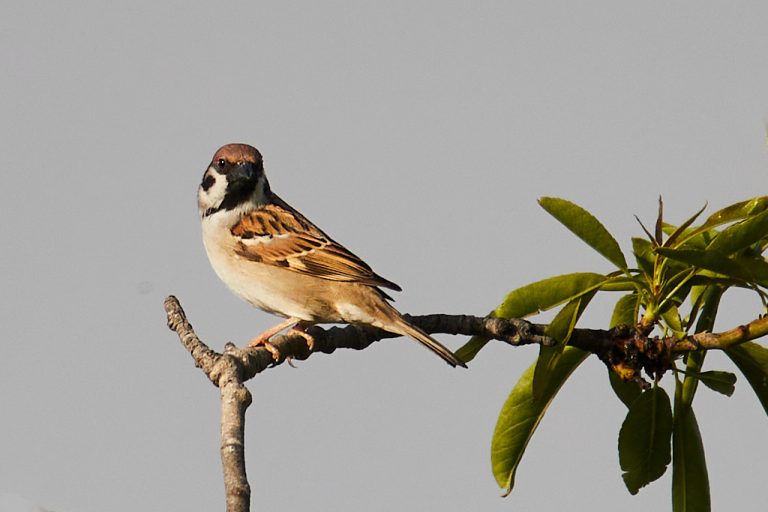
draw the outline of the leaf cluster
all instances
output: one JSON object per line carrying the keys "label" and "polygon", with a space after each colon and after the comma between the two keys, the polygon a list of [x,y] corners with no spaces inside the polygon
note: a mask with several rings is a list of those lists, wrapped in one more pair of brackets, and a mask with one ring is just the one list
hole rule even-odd
{"label": "leaf cluster", "polygon": [[[750,289],[757,298],[757,315],[765,315],[768,302],[768,262],[763,254],[768,246],[768,197],[759,197],[725,207],[695,225],[705,207],[677,226],[666,222],[661,199],[655,224],[650,229],[640,223],[645,236],[632,238],[633,266],[629,265],[617,241],[598,219],[581,207],[563,199],[542,198],[539,205],[613,265],[614,270],[606,274],[584,272],[565,274],[532,283],[510,292],[491,315],[507,318],[525,318],[553,308],[559,308],[545,333],[558,341],[554,347],[541,346],[537,361],[521,376],[500,411],[491,446],[493,474],[508,495],[513,490],[515,474],[527,445],[559,389],[590,353],[569,345],[580,318],[597,293],[619,293],[607,328],[623,333],[621,343],[635,348],[631,355],[601,357],[608,367],[610,386],[629,410],[618,435],[619,461],[624,481],[631,494],[663,475],[671,461],[673,468],[673,511],[710,510],[709,486],[703,446],[692,403],[699,381],[712,390],[730,396],[734,390],[737,375],[721,370],[703,371],[706,350],[674,351],[675,342],[693,339],[692,335],[712,332],[723,294],[730,288]],[[725,351],[752,388],[768,413],[768,349],[750,341],[726,346]],[[474,358],[488,341],[475,336],[456,353],[466,362]],[[647,352],[654,346],[660,346],[655,364],[637,365],[637,353]],[[658,382],[665,373],[673,372],[675,383],[674,402]],[[642,379],[642,369],[652,379],[652,385]],[[658,339],[673,340],[661,345]],[[656,332],[661,338],[649,338]]]}

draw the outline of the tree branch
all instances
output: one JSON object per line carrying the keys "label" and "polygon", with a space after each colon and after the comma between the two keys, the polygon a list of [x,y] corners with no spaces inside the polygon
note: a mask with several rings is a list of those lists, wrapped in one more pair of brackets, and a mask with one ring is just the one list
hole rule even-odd
{"label": "tree branch", "polygon": [[[271,341],[281,355],[276,362],[270,351],[262,347],[240,349],[228,342],[223,353],[218,353],[201,341],[195,333],[176,297],[168,296],[164,303],[169,328],[175,332],[200,369],[220,389],[221,405],[221,455],[228,512],[248,512],[250,502],[250,489],[246,475],[244,452],[245,412],[253,398],[243,383],[267,368],[291,359],[305,359],[315,352],[332,353],[338,348],[362,349],[379,340],[399,336],[379,329],[355,326],[337,327],[326,329],[314,326],[307,330],[315,339],[313,350],[309,349],[304,338],[298,335],[275,336]],[[475,335],[501,340],[513,345],[520,345],[533,343],[550,344],[555,342],[526,321],[514,319],[484,318],[465,315],[426,315],[407,319],[429,333],[440,332],[454,334]]]}
{"label": "tree branch", "polygon": [[164,303],[167,314],[169,328],[177,333],[182,343],[192,356],[196,364],[220,390],[221,410],[221,443],[220,450],[223,469],[227,512],[248,512],[250,504],[250,488],[246,475],[244,450],[245,412],[252,401],[251,393],[243,384],[243,369],[241,359],[235,355],[237,349],[231,344],[226,344],[224,354],[219,354],[211,349],[197,337],[177,299],[170,295]]}
{"label": "tree branch", "polygon": [[709,350],[717,349],[724,350],[744,342],[759,338],[768,334],[768,316],[764,316],[746,324],[718,334],[714,333],[700,333],[689,336],[675,343],[673,350],[676,352],[682,352],[700,349]]}
{"label": "tree branch", "polygon": [[[287,360],[308,358],[314,352],[332,353],[339,348],[362,350],[378,340],[400,336],[380,329],[352,325],[327,329],[312,325],[307,331],[315,340],[313,348],[309,348],[304,338],[297,334],[274,336],[271,341],[280,354],[276,361],[270,351],[263,347],[241,349],[228,342],[223,354],[212,350],[196,336],[177,298],[169,295],[164,303],[170,329],[176,332],[181,342],[194,359],[195,363],[221,392],[221,452],[228,512],[245,512],[249,511],[250,489],[246,476],[244,453],[245,412],[253,398],[243,383],[269,367],[278,365]],[[763,317],[723,333],[699,333],[680,339],[673,337],[649,337],[643,329],[620,326],[610,330],[574,329],[568,345],[596,354],[609,368],[626,380],[633,380],[644,386],[648,385],[641,377],[642,371],[658,377],[674,366],[674,362],[682,353],[699,350],[725,349],[768,334],[768,317]],[[459,334],[499,340],[515,346],[529,344],[554,345],[555,341],[546,335],[547,325],[530,323],[524,320],[458,315],[433,314],[407,317],[408,321],[429,333]]]}
{"label": "tree branch", "polygon": [[[378,341],[400,335],[372,327],[350,325],[325,329],[314,325],[306,330],[315,339],[314,347],[310,350],[304,338],[295,334],[278,335],[270,339],[281,355],[276,361],[266,348],[260,347],[241,349],[231,346],[226,353],[240,361],[243,383],[270,366],[276,366],[289,359],[305,360],[315,351],[329,354],[340,348],[361,350]],[[500,340],[512,345],[538,344],[551,345],[555,341],[545,335],[542,327],[531,324],[525,320],[457,315],[434,314],[421,316],[406,316],[407,320],[429,333],[460,334],[470,336],[476,335],[489,339]],[[222,355],[212,350],[196,336],[183,311],[177,297],[169,296],[165,301],[169,327],[178,334],[182,343],[192,356],[196,363],[216,386],[220,376],[211,373]]]}

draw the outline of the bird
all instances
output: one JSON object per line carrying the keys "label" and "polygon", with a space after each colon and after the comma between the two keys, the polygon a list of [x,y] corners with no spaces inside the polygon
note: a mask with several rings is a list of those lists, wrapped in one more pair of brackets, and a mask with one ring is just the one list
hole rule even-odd
{"label": "bird", "polygon": [[265,173],[262,154],[249,144],[234,143],[224,145],[216,151],[204,173],[198,189],[198,205],[201,218],[203,243],[212,268],[233,293],[257,308],[286,319],[250,340],[248,347],[264,346],[277,361],[281,355],[268,339],[284,330],[303,336],[312,350],[314,339],[305,329],[317,323],[342,323],[375,327],[416,340],[452,366],[466,367],[465,363],[444,346],[418,327],[408,322],[391,303],[392,299],[382,288],[401,291],[400,286],[376,274],[367,263],[333,239],[272,191]]}

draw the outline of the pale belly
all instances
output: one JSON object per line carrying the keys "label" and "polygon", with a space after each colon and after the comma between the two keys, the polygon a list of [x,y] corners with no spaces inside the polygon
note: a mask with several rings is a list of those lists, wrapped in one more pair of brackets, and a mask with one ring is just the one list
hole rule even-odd
{"label": "pale belly", "polygon": [[338,322],[344,321],[335,305],[338,294],[338,283],[322,280],[284,269],[250,261],[234,254],[223,254],[219,251],[209,249],[206,245],[210,262],[219,278],[240,298],[261,309],[279,316],[296,318],[313,323]]}
{"label": "pale belly", "polygon": [[233,247],[227,247],[228,239],[219,237],[219,233],[227,233],[228,229],[209,220],[203,223],[203,241],[211,264],[218,277],[239,297],[262,310],[287,318],[296,318],[313,323],[355,323],[382,326],[383,312],[385,317],[394,311],[381,297],[368,286],[360,284],[322,279],[282,268],[252,261],[238,255]]}

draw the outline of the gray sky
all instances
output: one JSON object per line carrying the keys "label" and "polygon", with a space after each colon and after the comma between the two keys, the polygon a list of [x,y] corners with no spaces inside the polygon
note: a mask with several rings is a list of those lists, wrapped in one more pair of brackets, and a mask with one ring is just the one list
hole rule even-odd
{"label": "gray sky", "polygon": [[[629,237],[641,234],[633,214],[652,224],[659,193],[665,196],[669,221],[680,222],[708,201],[711,210],[765,192],[768,157],[763,126],[768,112],[768,6],[763,2],[543,2],[212,2],[193,8],[189,2],[130,2],[121,7],[103,2],[5,2],[0,8],[0,149],[4,161],[2,215],[0,406],[4,417],[0,448],[0,490],[24,496],[58,512],[223,510],[218,443],[218,395],[165,325],[162,299],[171,292],[179,297],[199,335],[214,348],[249,339],[277,320],[234,297],[210,270],[200,239],[194,192],[215,149],[227,142],[248,142],[261,149],[274,191],[404,289],[395,304],[406,313],[487,313],[513,288],[560,273],[612,269],[536,205],[541,195],[563,196],[588,208],[614,232],[629,256]],[[498,411],[518,376],[535,359],[536,349],[490,345],[466,371],[452,370],[415,343],[399,338],[361,352],[345,351],[268,371],[249,383],[255,401],[248,414],[246,450],[255,510],[633,510],[668,509],[671,473],[631,498],[620,478],[615,442],[625,409],[609,390],[604,368],[595,358],[584,363],[559,395],[528,448],[513,495],[503,500],[490,472],[489,446]],[[763,510],[766,415],[742,378],[731,400],[702,389],[695,400],[709,465],[714,510]],[[760,309],[753,296],[732,294],[718,328],[754,319]],[[584,326],[606,327],[608,300],[585,318]],[[721,356],[712,355],[707,367],[731,369]],[[454,349],[467,340],[441,336]]]}

